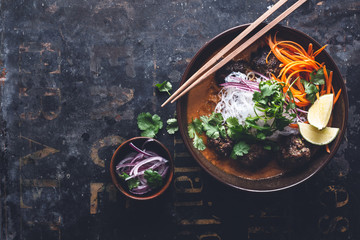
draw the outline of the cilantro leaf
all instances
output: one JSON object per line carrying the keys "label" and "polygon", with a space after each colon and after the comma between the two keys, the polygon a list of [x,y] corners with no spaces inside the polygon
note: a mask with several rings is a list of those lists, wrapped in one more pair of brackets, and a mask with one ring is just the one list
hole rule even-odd
{"label": "cilantro leaf", "polygon": [[205,150],[206,147],[201,137],[200,137],[195,133],[194,139],[193,140],[193,144],[195,148],[201,151]]}
{"label": "cilantro leaf", "polygon": [[158,132],[153,129],[148,129],[146,130],[145,130],[141,132],[141,136],[146,137],[154,138],[156,135],[157,133]]}
{"label": "cilantro leaf", "polygon": [[188,131],[189,137],[193,139],[193,146],[197,149],[201,151],[205,150],[206,147],[201,137],[198,136],[198,132],[200,134],[203,132],[202,127],[202,123],[200,119],[196,118],[197,119],[193,119],[191,123],[188,126]]}
{"label": "cilantro leaf", "polygon": [[314,102],[316,97],[316,93],[319,92],[319,91],[316,86],[316,85],[307,81],[302,79],[301,82],[304,86],[305,88],[305,92],[307,97],[306,97],[309,101],[313,103]]}
{"label": "cilantro leaf", "polygon": [[246,142],[242,141],[239,142],[235,144],[231,154],[231,158],[235,159],[239,156],[243,156],[243,155],[248,153],[250,149],[250,147]]}
{"label": "cilantro leaf", "polygon": [[128,174],[124,172],[120,174],[118,171],[118,176],[122,179],[124,180],[130,176]]}
{"label": "cilantro leaf", "polygon": [[142,132],[141,135],[144,136],[150,137],[154,137],[163,126],[163,124],[160,117],[156,114],[152,115],[148,112],[146,113],[141,113],[138,115],[137,120],[138,128],[143,131]]}
{"label": "cilantro leaf", "polygon": [[223,122],[223,118],[221,114],[222,113],[217,113],[213,112],[209,117],[203,116],[199,118],[202,120],[202,125],[205,132],[208,137],[215,139],[220,137],[220,131],[224,132],[223,131],[223,128],[222,130],[220,129]]}
{"label": "cilantro leaf", "polygon": [[274,123],[276,128],[281,131],[292,122],[292,120],[285,118],[287,117],[282,116],[277,118],[276,119]]}
{"label": "cilantro leaf", "polygon": [[239,140],[245,133],[245,127],[239,124],[238,119],[234,117],[230,117],[226,119],[226,123],[228,128],[227,131],[228,136],[232,139],[235,140]]}
{"label": "cilantro leaf", "polygon": [[138,187],[140,183],[139,179],[135,178],[131,178],[133,179],[130,179],[126,181],[130,190],[132,190],[134,188]]}
{"label": "cilantro leaf", "polygon": [[317,71],[315,70],[310,73],[310,82],[316,85],[321,85],[325,84],[325,78],[323,68],[321,68]]}
{"label": "cilantro leaf", "polygon": [[155,189],[161,187],[163,184],[163,180],[161,176],[158,172],[153,170],[154,169],[149,169],[144,172],[144,177],[146,180],[149,186],[153,189]]}
{"label": "cilantro leaf", "polygon": [[123,172],[122,174],[118,173],[118,176],[124,180],[125,180],[128,186],[128,187],[131,191],[132,189],[138,187],[140,183],[139,179],[137,178],[132,178],[128,180],[126,180],[129,176],[127,173]]}
{"label": "cilantro leaf", "polygon": [[195,118],[197,119],[193,119],[191,123],[188,126],[188,133],[190,138],[194,138],[196,134],[197,133],[201,134],[202,132],[202,124],[200,120],[201,119]]}
{"label": "cilantro leaf", "polygon": [[166,129],[169,134],[174,134],[177,130],[178,132],[179,127],[178,126],[177,119],[173,118],[167,120],[167,125]]}
{"label": "cilantro leaf", "polygon": [[166,81],[162,82],[164,83],[160,83],[155,85],[161,93],[162,92],[166,92],[170,95],[171,95],[169,91],[173,90],[172,89],[172,84],[170,82]]}

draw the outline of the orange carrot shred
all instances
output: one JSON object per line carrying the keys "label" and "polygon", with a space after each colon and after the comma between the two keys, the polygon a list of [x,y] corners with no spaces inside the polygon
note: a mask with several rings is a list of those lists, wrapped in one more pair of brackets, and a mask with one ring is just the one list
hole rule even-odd
{"label": "orange carrot shred", "polygon": [[334,101],[333,105],[335,105],[335,104],[339,98],[339,97],[341,93],[341,89],[340,88],[334,99]]}
{"label": "orange carrot shred", "polygon": [[330,150],[328,144],[326,146],[326,152],[330,154]]}

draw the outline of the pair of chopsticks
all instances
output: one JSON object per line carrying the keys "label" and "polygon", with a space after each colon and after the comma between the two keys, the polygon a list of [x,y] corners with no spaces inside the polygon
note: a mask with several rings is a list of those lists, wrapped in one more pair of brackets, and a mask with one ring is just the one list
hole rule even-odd
{"label": "pair of chopsticks", "polygon": [[[173,103],[206,78],[213,73],[219,69],[240,53],[248,47],[262,36],[295,10],[308,0],[299,0],[254,35],[234,50],[232,52],[228,53],[230,51],[247,35],[253,30],[262,22],[272,14],[288,0],[280,0],[255,21],[251,24],[242,32],[206,63],[194,74],[176,91],[161,105],[161,107],[165,106],[169,102]],[[219,60],[227,53],[229,54],[220,61]]]}

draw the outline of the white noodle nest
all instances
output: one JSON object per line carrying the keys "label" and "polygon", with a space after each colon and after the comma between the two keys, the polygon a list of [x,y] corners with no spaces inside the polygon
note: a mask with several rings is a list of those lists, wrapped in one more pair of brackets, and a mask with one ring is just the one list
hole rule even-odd
{"label": "white noodle nest", "polygon": [[[221,113],[225,121],[228,117],[236,117],[240,124],[244,124],[247,117],[250,116],[254,117],[256,115],[254,111],[254,102],[252,101],[253,93],[245,90],[241,90],[235,87],[224,87],[219,93],[221,99],[215,108],[215,112]],[[239,72],[233,72],[225,78],[225,82],[238,82],[234,77],[248,80],[250,75],[253,77],[254,75],[250,73],[247,75],[243,73]],[[255,81],[259,82],[261,79],[256,77]]]}

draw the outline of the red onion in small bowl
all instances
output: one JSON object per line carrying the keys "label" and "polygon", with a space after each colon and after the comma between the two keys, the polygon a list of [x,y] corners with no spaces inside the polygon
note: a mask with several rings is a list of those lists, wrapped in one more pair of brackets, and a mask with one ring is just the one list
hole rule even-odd
{"label": "red onion in small bowl", "polygon": [[162,194],[169,186],[172,180],[174,168],[173,160],[169,151],[162,143],[154,139],[146,137],[135,137],[124,142],[117,148],[112,157],[110,165],[110,171],[113,182],[118,189],[126,196],[138,200],[145,200],[154,198]]}

